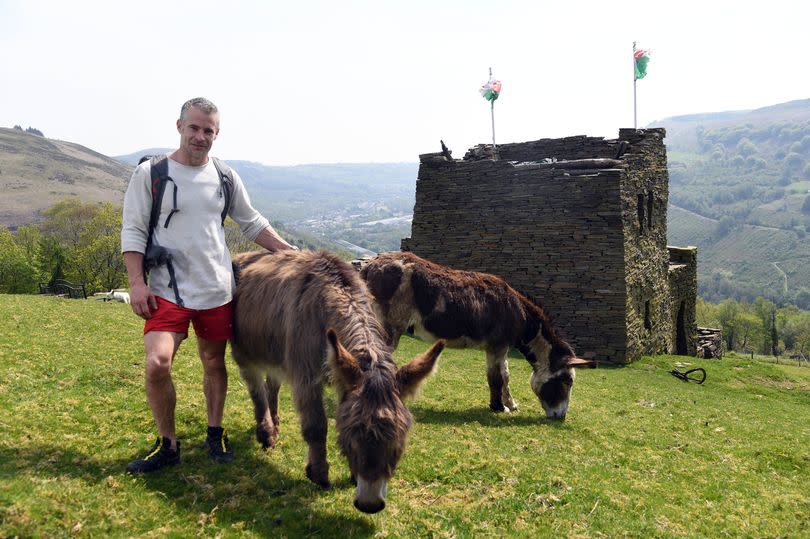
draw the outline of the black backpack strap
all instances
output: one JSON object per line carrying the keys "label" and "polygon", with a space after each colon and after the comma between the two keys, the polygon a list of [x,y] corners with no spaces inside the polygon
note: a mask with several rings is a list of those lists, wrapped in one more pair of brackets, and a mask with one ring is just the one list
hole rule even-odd
{"label": "black backpack strap", "polygon": [[153,157],[151,161],[152,193],[152,205],[150,217],[150,234],[157,225],[161,209],[163,196],[168,182],[171,182],[173,186],[173,205],[171,210],[164,223],[164,228],[168,228],[170,220],[175,213],[179,211],[177,203],[178,190],[175,182],[168,174],[168,158],[165,154]]}
{"label": "black backpack strap", "polygon": [[[165,154],[153,156],[150,161],[151,177],[151,188],[152,202],[150,216],[148,238],[147,246],[151,243],[151,238],[154,230],[158,224],[163,196],[165,191],[167,182],[172,181],[168,174],[168,157]],[[174,209],[167,220],[167,224],[169,219],[176,209],[176,184],[175,186]]]}
{"label": "black backpack strap", "polygon": [[168,285],[172,288],[175,295],[176,303],[179,307],[184,307],[184,303],[180,296],[176,279],[173,265],[171,257],[168,257],[166,263],[170,278]]}
{"label": "black backpack strap", "polygon": [[221,190],[220,195],[224,197],[225,201],[223,210],[221,216],[221,223],[223,227],[226,218],[230,210],[233,188],[233,173],[231,169],[224,161],[212,156],[211,158],[217,170],[220,180]]}
{"label": "black backpack strap", "polygon": [[[151,267],[147,262],[147,256],[150,252],[153,241],[154,230],[157,226],[160,214],[161,204],[167,181],[170,180],[168,173],[168,158],[166,154],[150,156],[151,194],[151,205],[147,239],[144,257],[144,265],[143,270],[144,282],[147,282],[147,276]],[[176,197],[175,199],[175,208],[176,206]]]}

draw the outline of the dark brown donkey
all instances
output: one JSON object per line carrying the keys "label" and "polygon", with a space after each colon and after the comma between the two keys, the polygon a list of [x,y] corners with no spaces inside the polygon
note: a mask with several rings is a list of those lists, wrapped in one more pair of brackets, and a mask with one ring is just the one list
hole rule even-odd
{"label": "dark brown donkey", "polygon": [[389,343],[396,348],[402,334],[410,329],[418,336],[430,342],[444,338],[450,348],[484,348],[487,360],[487,376],[490,392],[490,408],[497,412],[518,409],[509,389],[509,371],[506,357],[510,346],[518,349],[532,366],[531,387],[539,399],[548,418],[564,419],[569,405],[570,393],[575,377],[573,367],[594,366],[592,362],[576,358],[574,351],[561,337],[542,308],[515,290],[499,277],[489,274],[452,269],[421,258],[409,252],[390,252],[378,256],[363,267],[361,274],[375,298],[375,307],[389,335]]}
{"label": "dark brown donkey", "polygon": [[339,400],[336,416],[339,446],[345,456],[357,487],[354,505],[361,511],[373,513],[384,509],[388,482],[404,450],[413,417],[403,403],[404,398],[413,394],[419,384],[433,369],[444,344],[439,341],[425,353],[398,370],[391,356],[392,350],[374,313],[366,286],[352,266],[327,253],[284,251],[272,254],[267,252],[244,253],[233,257],[239,279],[235,297],[233,355],[254,403],[257,440],[266,448],[275,446],[279,433],[278,394],[283,379],[291,384],[293,401],[300,415],[302,435],[309,447],[306,474],[311,481],[325,488],[330,488],[326,455],[327,422],[322,396],[326,373],[330,372]]}

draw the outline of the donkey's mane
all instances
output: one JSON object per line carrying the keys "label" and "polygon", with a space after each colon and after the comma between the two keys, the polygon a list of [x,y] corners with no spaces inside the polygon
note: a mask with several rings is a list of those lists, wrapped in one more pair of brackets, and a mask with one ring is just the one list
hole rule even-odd
{"label": "donkey's mane", "polygon": [[330,253],[320,252],[321,256],[313,266],[313,271],[332,285],[332,292],[323,299],[334,308],[333,312],[341,318],[341,325],[334,325],[342,345],[357,358],[364,370],[372,363],[390,356],[391,350],[387,345],[383,328],[373,311],[366,286],[355,269]]}

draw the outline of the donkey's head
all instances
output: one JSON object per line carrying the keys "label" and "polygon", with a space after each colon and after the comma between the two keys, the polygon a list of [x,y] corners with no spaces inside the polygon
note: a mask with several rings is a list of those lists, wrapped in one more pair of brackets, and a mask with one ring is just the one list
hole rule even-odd
{"label": "donkey's head", "polygon": [[443,340],[436,342],[429,350],[398,370],[386,349],[384,360],[361,362],[341,345],[334,330],[330,329],[327,334],[329,344],[328,355],[333,379],[339,398],[336,420],[339,447],[348,460],[352,476],[357,486],[354,504],[357,509],[367,513],[376,513],[384,508],[388,481],[392,476],[405,447],[408,432],[412,424],[412,417],[402,400],[414,394],[420,384],[433,369],[444,346]]}
{"label": "donkey's head", "polygon": [[574,352],[563,342],[564,346],[556,345],[549,350],[547,359],[541,358],[533,364],[533,372],[531,378],[531,386],[546,414],[548,419],[565,419],[570,401],[570,395],[576,375],[574,369],[580,367],[590,367],[595,366],[593,362],[575,357]]}

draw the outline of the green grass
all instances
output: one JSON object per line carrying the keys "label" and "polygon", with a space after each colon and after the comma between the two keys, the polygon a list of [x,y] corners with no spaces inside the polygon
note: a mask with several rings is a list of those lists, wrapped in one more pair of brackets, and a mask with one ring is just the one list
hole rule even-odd
{"label": "green grass", "polygon": [[[334,489],[323,492],[304,478],[306,451],[286,386],[282,389],[281,438],[277,448],[264,453],[253,439],[252,411],[246,391],[232,367],[225,422],[236,452],[236,462],[225,466],[210,463],[200,446],[205,432],[205,408],[194,342],[183,344],[173,370],[178,394],[177,424],[183,447],[183,464],[152,477],[130,477],[123,473],[126,463],[152,444],[154,429],[143,391],[141,323],[123,304],[23,296],[0,296],[0,444],[0,536],[59,536],[388,537],[797,537],[810,535],[810,369],[732,358],[717,361],[669,357],[646,358],[628,367],[579,371],[568,419],[562,423],[546,421],[528,385],[529,369],[523,360],[511,359],[513,393],[522,407],[515,415],[493,414],[489,410],[482,352],[449,350],[442,355],[438,371],[411,406],[416,422],[405,454],[391,483],[387,509],[373,517],[355,511],[347,466],[335,447],[334,422],[330,420],[329,456]],[[706,368],[709,377],[703,386],[681,382],[668,373],[677,360]],[[425,348],[424,343],[405,337],[396,355],[400,364]],[[329,414],[333,413],[334,396],[329,392]]]}

